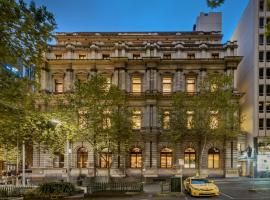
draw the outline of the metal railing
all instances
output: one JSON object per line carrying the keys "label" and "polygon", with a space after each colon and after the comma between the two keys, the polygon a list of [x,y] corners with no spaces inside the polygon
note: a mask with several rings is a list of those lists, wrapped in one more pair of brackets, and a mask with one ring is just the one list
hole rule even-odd
{"label": "metal railing", "polygon": [[89,194],[97,192],[142,192],[143,190],[143,185],[142,183],[128,182],[114,182],[110,183],[92,183],[88,186],[87,187],[87,193]]}
{"label": "metal railing", "polygon": [[27,191],[32,189],[36,187],[34,186],[24,186],[26,187],[20,186],[0,186],[0,198],[7,197],[19,197],[26,193]]}

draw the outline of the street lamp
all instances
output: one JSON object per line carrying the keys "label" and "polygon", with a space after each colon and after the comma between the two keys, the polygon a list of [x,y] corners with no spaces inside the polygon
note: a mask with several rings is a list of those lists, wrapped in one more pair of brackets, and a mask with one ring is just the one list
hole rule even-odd
{"label": "street lamp", "polygon": [[179,161],[180,173],[181,188],[181,193],[183,193],[183,183],[182,185],[183,179],[183,169],[182,168],[184,164],[184,160],[182,159],[177,160]]}

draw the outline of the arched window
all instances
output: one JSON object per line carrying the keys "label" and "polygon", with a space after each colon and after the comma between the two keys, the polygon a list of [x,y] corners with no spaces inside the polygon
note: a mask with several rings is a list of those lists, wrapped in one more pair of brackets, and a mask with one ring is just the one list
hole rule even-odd
{"label": "arched window", "polygon": [[77,154],[77,167],[80,168],[87,168],[88,152],[86,148],[82,147],[78,149]]}
{"label": "arched window", "polygon": [[168,148],[163,148],[161,151],[160,161],[161,163],[161,168],[171,168],[172,166],[172,150]]}
{"label": "arched window", "polygon": [[194,149],[192,148],[187,148],[186,150],[185,148],[184,157],[184,167],[187,168],[195,168],[196,166],[196,153]]}
{"label": "arched window", "polygon": [[220,150],[214,147],[213,147],[209,149],[208,152],[208,168],[216,169],[220,167]]}
{"label": "arched window", "polygon": [[105,150],[104,148],[100,154],[100,168],[107,168],[111,167],[112,161],[112,153],[108,151],[108,148],[105,148]]}
{"label": "arched window", "polygon": [[131,168],[141,168],[142,166],[142,152],[140,148],[139,148],[136,147],[132,149],[130,155],[130,164]]}

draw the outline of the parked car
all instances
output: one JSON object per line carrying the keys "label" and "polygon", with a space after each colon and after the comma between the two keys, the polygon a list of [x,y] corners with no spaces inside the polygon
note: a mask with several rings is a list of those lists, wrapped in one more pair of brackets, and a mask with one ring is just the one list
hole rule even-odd
{"label": "parked car", "polygon": [[218,196],[219,194],[219,189],[217,185],[215,185],[213,181],[202,177],[197,176],[195,177],[188,177],[188,178],[184,180],[184,187],[187,192],[192,196]]}

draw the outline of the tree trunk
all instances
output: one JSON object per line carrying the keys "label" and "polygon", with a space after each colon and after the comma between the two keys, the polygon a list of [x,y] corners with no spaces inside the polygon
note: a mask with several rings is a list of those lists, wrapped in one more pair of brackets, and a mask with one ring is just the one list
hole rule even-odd
{"label": "tree trunk", "polygon": [[18,177],[19,173],[19,146],[18,137],[17,140],[17,144],[16,148],[17,152],[16,159],[16,186],[20,185],[19,184],[19,181]]}
{"label": "tree trunk", "polygon": [[205,134],[203,142],[203,146],[200,153],[200,158],[198,171],[198,175],[201,175],[202,164],[203,156],[206,145],[207,140],[207,136]]}

